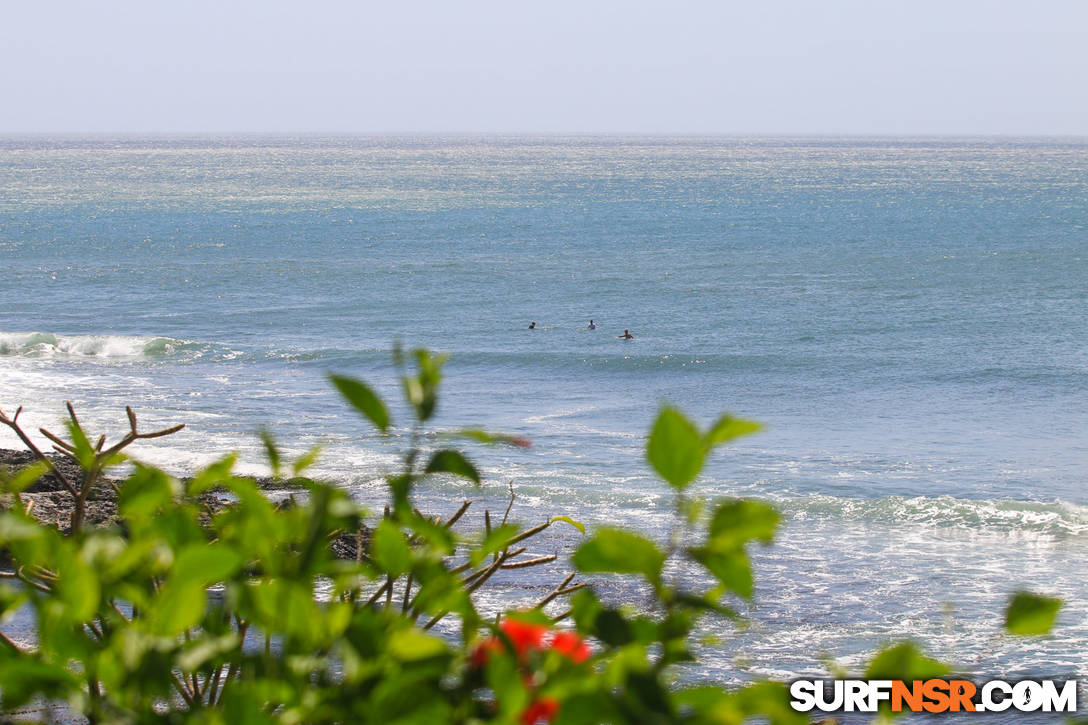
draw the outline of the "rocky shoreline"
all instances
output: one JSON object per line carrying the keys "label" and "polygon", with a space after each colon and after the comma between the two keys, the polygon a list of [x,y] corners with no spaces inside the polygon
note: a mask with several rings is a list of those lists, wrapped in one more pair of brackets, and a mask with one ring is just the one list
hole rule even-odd
{"label": "rocky shoreline", "polygon": [[[44,524],[55,527],[66,534],[69,530],[73,506],[72,498],[55,475],[50,472],[24,490],[21,496],[24,502],[31,507],[30,513]],[[119,522],[117,497],[111,483],[120,484],[123,480],[103,476],[86,502],[84,523],[91,527],[109,527]],[[0,449],[0,469],[5,468],[14,473],[37,461],[36,454],[25,450]],[[355,533],[344,533],[330,541],[330,548],[337,557],[344,559],[356,559],[360,546]],[[232,500],[213,491],[202,494],[198,499],[208,518],[232,504]],[[273,498],[288,500],[291,492],[297,490],[276,479],[261,477],[253,480]],[[47,453],[51,461],[68,479],[77,480],[83,476],[78,465],[67,457],[54,453]],[[0,510],[7,510],[12,504],[11,494],[1,494],[0,499]],[[370,532],[363,529],[364,545]]]}

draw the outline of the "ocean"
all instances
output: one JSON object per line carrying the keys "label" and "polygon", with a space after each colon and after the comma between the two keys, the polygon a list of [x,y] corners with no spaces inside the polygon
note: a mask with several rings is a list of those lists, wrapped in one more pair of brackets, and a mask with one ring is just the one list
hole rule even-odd
{"label": "ocean", "polygon": [[[319,442],[327,446],[317,471],[379,509],[382,475],[405,443],[408,419],[403,405],[393,405],[395,432],[383,440],[339,400],[325,378],[329,371],[361,377],[392,401],[399,393],[390,351],[396,342],[450,353],[435,429],[478,424],[532,439],[531,449],[469,448],[488,479],[479,490],[457,481],[436,481],[420,492],[422,507],[441,514],[467,498],[500,509],[513,481],[516,517],[529,524],[562,513],[590,524],[619,523],[662,538],[671,523],[669,495],[644,462],[645,435],[659,406],[667,400],[705,425],[723,411],[764,422],[766,430],[715,453],[694,490],[698,495],[759,497],[778,505],[786,520],[774,545],[753,549],[757,585],[746,628],[707,623],[721,639],[688,676],[723,683],[826,674],[830,662],[856,672],[881,643],[909,637],[976,678],[1088,677],[1088,314],[1088,141],[1081,139],[938,139],[334,137],[21,137],[0,139],[0,409],[24,406],[28,423],[55,427],[69,399],[92,428],[121,433],[129,404],[147,425],[187,423],[186,431],[133,451],[180,474],[235,449],[248,472],[263,470],[257,430],[266,426],[293,455]],[[1023,639],[1002,634],[1003,607],[1010,593],[1023,588],[1063,597],[1065,603],[1052,636]],[[549,590],[562,575],[528,570],[506,580],[501,598]],[[563,552],[579,544],[577,531],[555,527],[540,546]],[[5,428],[0,447],[19,447]]]}

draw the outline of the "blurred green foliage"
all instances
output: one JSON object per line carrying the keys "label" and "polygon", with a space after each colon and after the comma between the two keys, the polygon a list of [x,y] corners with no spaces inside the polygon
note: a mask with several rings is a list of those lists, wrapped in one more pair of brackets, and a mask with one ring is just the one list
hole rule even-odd
{"label": "blurred green foliage", "polygon": [[[478,484],[481,474],[463,453],[453,448],[423,450],[421,431],[436,409],[444,359],[420,349],[407,354],[395,354],[412,422],[399,430],[381,398],[360,380],[330,376],[342,396],[381,433],[408,430],[411,442],[401,470],[387,477],[390,502],[384,514],[372,515],[335,487],[302,477],[318,453],[316,449],[290,464],[303,495],[274,503],[250,479],[233,474],[234,457],[224,457],[184,483],[139,462],[118,490],[120,525],[104,529],[73,528],[68,536],[35,520],[18,494],[47,470],[39,465],[3,480],[12,503],[0,516],[0,549],[7,561],[0,587],[0,616],[30,608],[37,641],[19,644],[0,634],[0,709],[8,713],[32,701],[61,701],[94,723],[476,723],[738,723],[755,716],[772,723],[804,723],[808,719],[790,709],[786,684],[762,682],[738,689],[676,685],[675,665],[693,660],[693,632],[703,616],[738,618],[729,602],[754,596],[748,545],[772,541],[780,516],[771,506],[752,500],[699,501],[688,494],[714,448],[760,427],[726,415],[705,431],[672,407],[664,407],[650,430],[647,462],[675,492],[675,528],[669,542],[656,542],[629,530],[601,527],[590,531],[568,562],[577,570],[534,606],[484,619],[475,594],[499,569],[550,563],[555,557],[525,558],[525,542],[554,523],[583,524],[562,514],[525,529],[504,518],[473,535],[459,535],[453,527],[468,505],[444,522],[418,513],[412,492],[427,476],[454,475]],[[912,677],[945,670],[909,644],[881,651],[867,673],[877,678]],[[637,610],[605,601],[590,587],[571,583],[577,573],[630,577],[649,594]],[[1008,618],[1011,631],[1038,632],[1050,626],[1057,603],[1024,596],[1014,602]],[[102,460],[78,423],[69,426],[72,454],[91,473],[121,459]],[[461,438],[488,444],[528,445],[523,439],[469,428],[429,440]],[[677,566],[702,568],[711,583],[705,589],[687,590],[669,575]],[[338,558],[329,543],[344,536],[358,545],[355,558]],[[263,442],[276,475],[287,463],[270,434]],[[232,503],[210,514],[204,503],[210,491],[228,497]],[[431,628],[448,616],[457,633],[437,636]],[[564,612],[553,610],[567,596]]]}

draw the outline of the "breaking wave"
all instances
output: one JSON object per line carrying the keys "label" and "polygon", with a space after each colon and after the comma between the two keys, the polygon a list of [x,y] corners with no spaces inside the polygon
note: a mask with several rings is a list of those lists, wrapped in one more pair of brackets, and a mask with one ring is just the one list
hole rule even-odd
{"label": "breaking wave", "polygon": [[893,526],[905,524],[945,527],[981,532],[998,532],[1056,539],[1088,535],[1088,507],[1066,502],[1037,502],[1006,500],[972,500],[947,496],[893,496],[874,499],[854,498],[818,494],[780,500],[779,504],[792,520],[823,519],[879,526]]}
{"label": "breaking wave", "polygon": [[45,358],[53,357],[121,359],[152,359],[168,357],[183,353],[198,357],[206,346],[199,343],[165,337],[148,337],[117,335],[60,335],[37,332],[16,333],[10,332],[0,332],[0,356]]}

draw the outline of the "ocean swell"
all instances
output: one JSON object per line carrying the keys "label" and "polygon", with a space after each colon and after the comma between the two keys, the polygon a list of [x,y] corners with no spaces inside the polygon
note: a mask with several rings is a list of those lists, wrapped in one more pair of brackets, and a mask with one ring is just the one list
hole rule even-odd
{"label": "ocean swell", "polygon": [[61,335],[38,332],[0,332],[0,356],[45,358],[54,357],[120,359],[152,359],[169,357],[182,353],[199,356],[202,346],[197,343],[165,337],[148,337],[117,335]]}
{"label": "ocean swell", "polygon": [[1037,502],[1006,500],[973,500],[947,496],[892,496],[870,499],[817,494],[796,498],[785,498],[777,502],[790,519],[797,521],[829,519],[841,522],[874,526],[920,525],[959,529],[981,533],[989,532],[1037,539],[1065,539],[1088,535],[1088,507],[1066,502]]}

